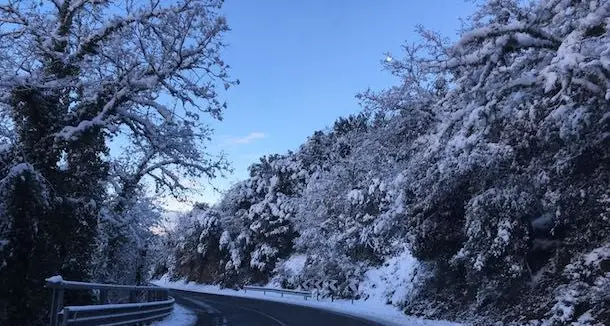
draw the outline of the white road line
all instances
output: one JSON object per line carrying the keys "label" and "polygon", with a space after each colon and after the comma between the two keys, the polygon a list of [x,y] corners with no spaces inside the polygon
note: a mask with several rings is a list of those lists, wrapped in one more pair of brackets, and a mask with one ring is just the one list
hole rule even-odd
{"label": "white road line", "polygon": [[222,318],[222,326],[226,326],[229,324],[228,323],[227,319],[223,316],[221,312],[213,307],[203,302],[190,298],[183,296],[181,298],[186,300],[204,309],[209,314],[216,314],[221,316]]}
{"label": "white road line", "polygon": [[273,320],[281,326],[288,326],[288,325],[270,315],[267,314],[259,311],[247,308],[241,307],[235,307],[242,310],[245,310],[256,313]]}
{"label": "white road line", "polygon": [[185,296],[180,297],[206,310],[207,313],[212,314],[220,314],[222,313],[213,307],[203,302],[195,300],[196,299],[189,298]]}
{"label": "white road line", "polygon": [[[222,315],[222,313],[215,308],[201,301],[198,301],[194,299],[183,296],[180,297],[191,302],[205,309],[209,313],[214,314],[218,314]],[[241,310],[245,310],[251,312],[261,315],[274,321],[281,326],[288,326],[288,325],[279,320],[272,316],[262,312],[255,310],[237,306],[233,306]],[[223,326],[227,326],[227,321],[223,316]]]}

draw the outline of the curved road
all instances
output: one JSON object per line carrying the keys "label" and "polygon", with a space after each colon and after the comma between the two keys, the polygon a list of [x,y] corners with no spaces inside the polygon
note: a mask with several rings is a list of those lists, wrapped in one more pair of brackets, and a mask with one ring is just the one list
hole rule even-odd
{"label": "curved road", "polygon": [[176,302],[196,312],[198,317],[197,326],[300,326],[321,325],[348,326],[381,325],[374,322],[351,316],[324,310],[278,302],[238,297],[208,294],[178,290],[170,290],[171,296],[175,298]]}

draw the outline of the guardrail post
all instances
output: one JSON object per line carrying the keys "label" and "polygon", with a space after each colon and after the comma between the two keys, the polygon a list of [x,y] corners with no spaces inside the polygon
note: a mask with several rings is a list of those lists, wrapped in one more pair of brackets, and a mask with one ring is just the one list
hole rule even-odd
{"label": "guardrail post", "polygon": [[102,305],[106,303],[108,299],[108,291],[106,290],[100,290],[99,300],[99,304],[103,304]]}
{"label": "guardrail post", "polygon": [[52,296],[50,316],[50,326],[59,326],[59,311],[63,308],[64,290],[63,288],[53,288],[52,292]]}
{"label": "guardrail post", "polygon": [[134,290],[130,290],[129,293],[129,303],[135,303],[136,301],[136,291]]}
{"label": "guardrail post", "polygon": [[159,300],[159,291],[157,290],[147,290],[146,293],[146,298],[147,302],[154,302]]}
{"label": "guardrail post", "polygon": [[61,326],[69,325],[68,324],[68,319],[71,318],[70,313],[70,309],[67,307],[63,309],[63,319],[61,323]]}

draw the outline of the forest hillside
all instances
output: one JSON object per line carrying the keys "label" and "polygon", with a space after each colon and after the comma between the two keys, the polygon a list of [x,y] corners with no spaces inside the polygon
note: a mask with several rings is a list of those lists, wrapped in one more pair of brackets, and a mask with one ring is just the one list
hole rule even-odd
{"label": "forest hillside", "polygon": [[[232,187],[216,205],[198,207],[184,216],[167,238],[168,262],[156,271],[174,278],[234,287],[246,284],[274,284],[294,289],[307,279],[365,280],[367,273],[382,266],[409,264],[409,274],[385,294],[387,302],[401,307],[406,313],[489,325],[493,322],[540,325],[610,325],[610,93],[610,2],[602,1],[543,0],[530,4],[508,0],[491,0],[480,6],[466,23],[457,43],[420,27],[421,43],[405,46],[402,58],[394,56],[384,63],[386,70],[402,81],[390,89],[365,91],[358,95],[363,113],[337,120],[331,128],[316,132],[294,152],[267,156],[250,167],[250,177]],[[364,287],[358,297],[368,296]]]}

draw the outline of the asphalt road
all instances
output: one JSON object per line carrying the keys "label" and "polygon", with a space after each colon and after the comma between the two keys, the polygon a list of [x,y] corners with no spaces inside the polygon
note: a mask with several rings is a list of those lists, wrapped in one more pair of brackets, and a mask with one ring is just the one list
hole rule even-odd
{"label": "asphalt road", "polygon": [[217,295],[178,290],[171,290],[170,295],[175,298],[177,303],[196,312],[198,317],[197,326],[306,326],[317,325],[348,326],[381,325],[374,322],[351,316],[319,309],[276,302],[246,298]]}

